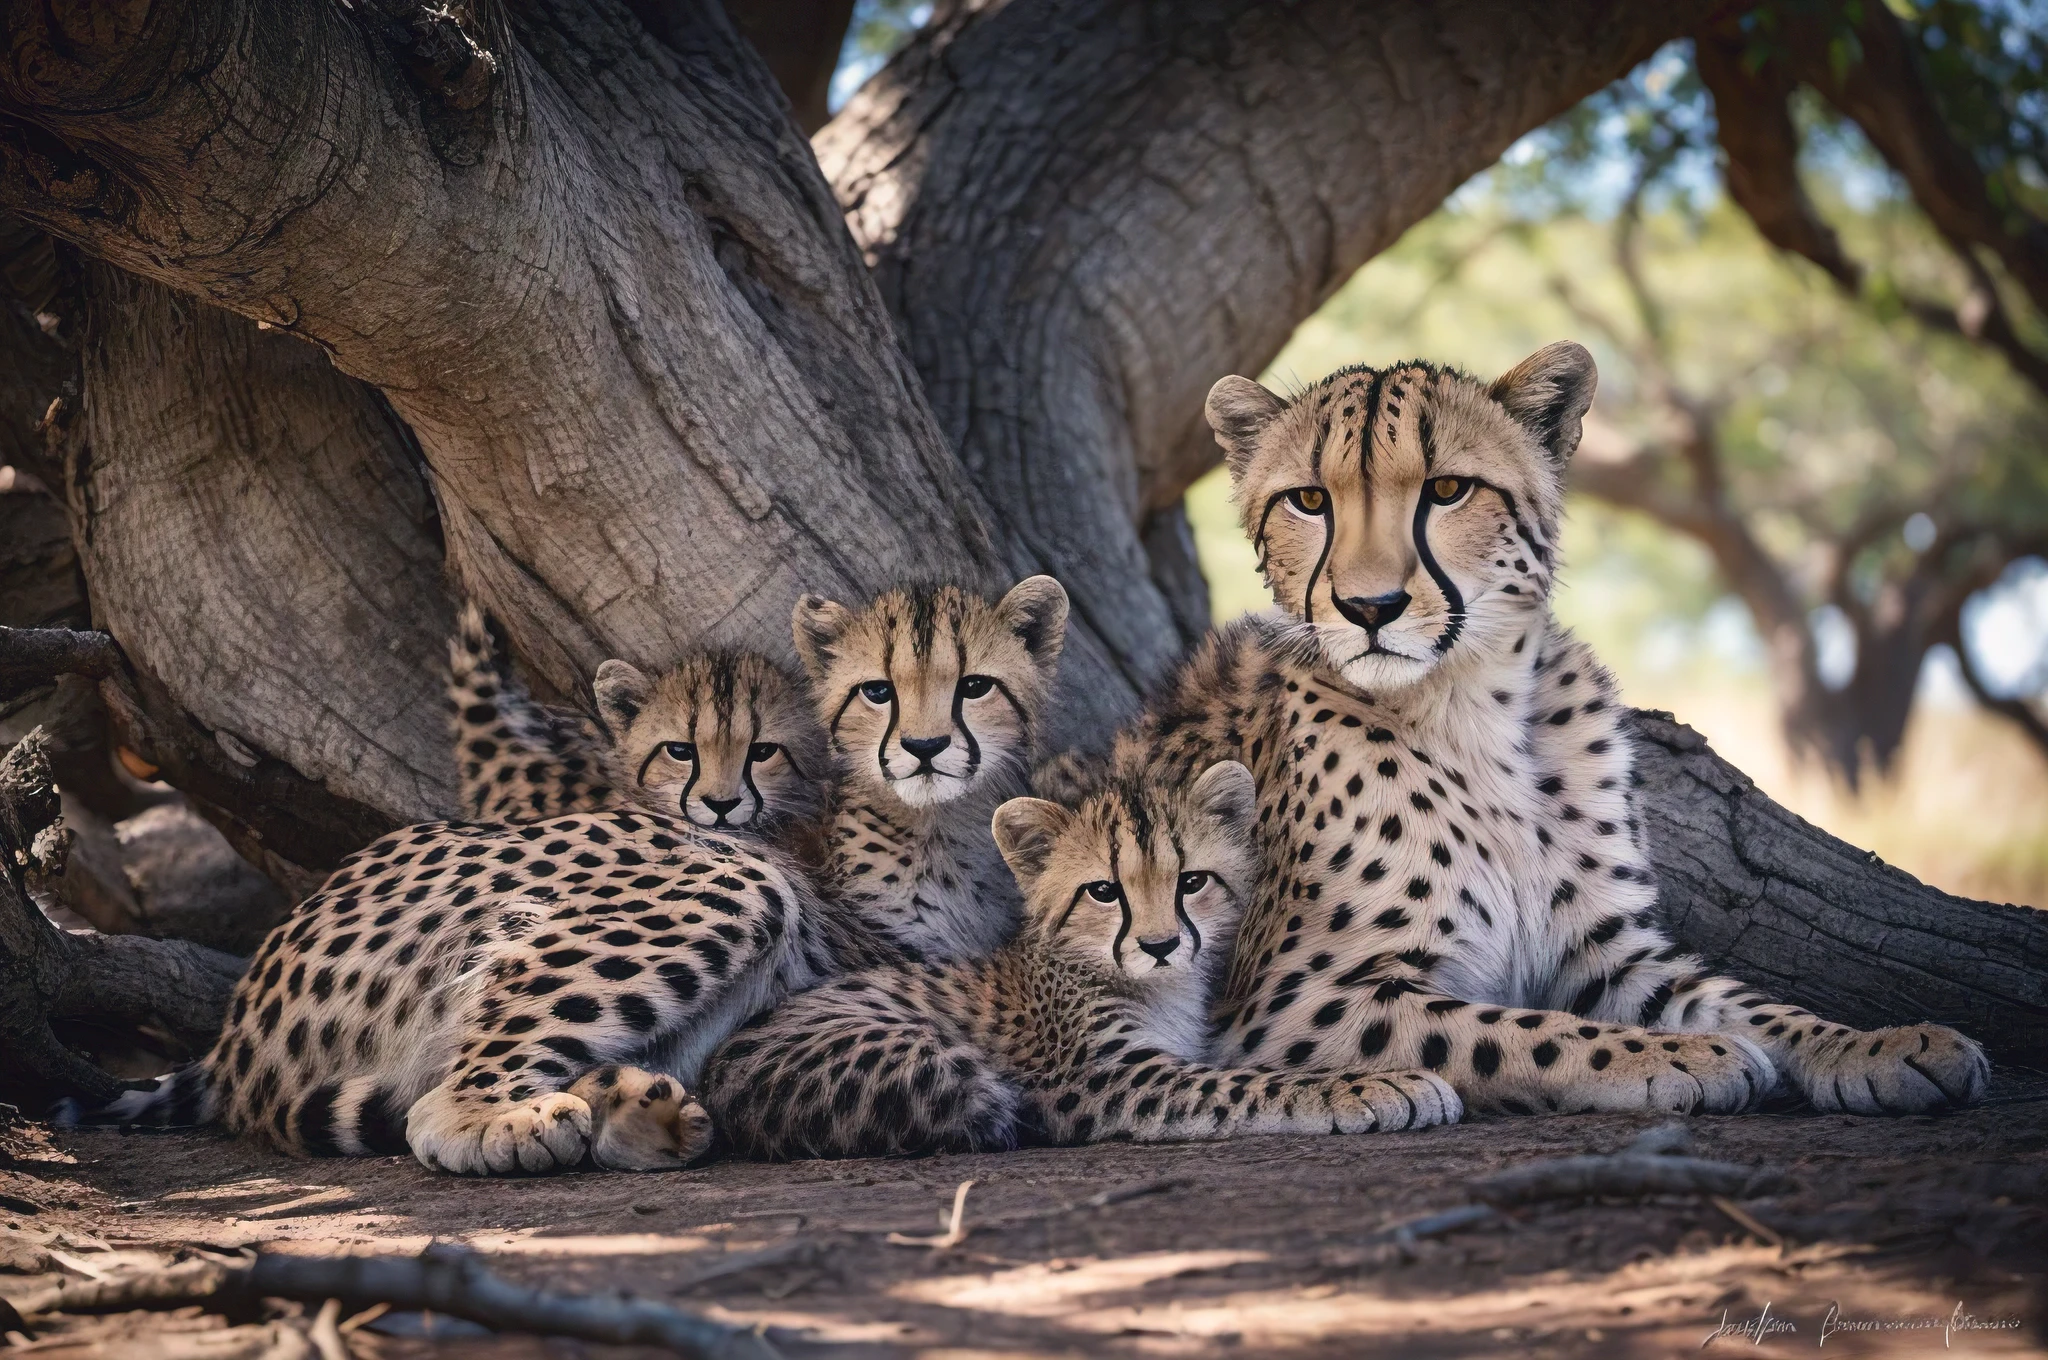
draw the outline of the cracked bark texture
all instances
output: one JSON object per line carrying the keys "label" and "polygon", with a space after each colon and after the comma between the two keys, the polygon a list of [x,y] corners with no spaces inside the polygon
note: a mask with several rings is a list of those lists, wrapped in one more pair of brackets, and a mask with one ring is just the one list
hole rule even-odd
{"label": "cracked bark texture", "polygon": [[788,651],[787,612],[800,590],[857,595],[919,573],[997,582],[974,494],[939,438],[826,186],[765,72],[714,3],[675,6],[670,42],[655,40],[622,4],[489,6],[476,34],[496,66],[488,99],[458,110],[394,56],[364,10],[297,2],[135,5],[93,24],[91,7],[13,11],[10,38],[20,59],[0,81],[0,110],[13,134],[1,198],[27,218],[126,268],[321,345],[340,370],[381,388],[415,434],[436,482],[449,557],[462,584],[498,616],[545,689],[572,694],[611,655],[656,667],[689,644],[742,643]]}
{"label": "cracked bark texture", "polygon": [[[325,871],[368,836],[452,808],[454,775],[440,675],[452,619],[431,492],[404,430],[374,390],[335,371],[319,348],[95,263],[85,269],[84,418],[70,441],[65,485],[97,623],[120,639],[139,676],[114,708],[129,744],[195,796],[250,857]],[[318,834],[323,823],[347,828],[339,837]]]}
{"label": "cracked bark texture", "polygon": [[1650,850],[1659,879],[1660,907],[1677,938],[1738,977],[1838,1022],[1866,1028],[1926,1020],[1950,1024],[1979,1041],[1998,1059],[2037,1066],[2048,1060],[2048,911],[1952,897],[1823,832],[1771,801],[1740,771],[1715,755],[1701,735],[1663,713],[1636,710],[1632,722]]}

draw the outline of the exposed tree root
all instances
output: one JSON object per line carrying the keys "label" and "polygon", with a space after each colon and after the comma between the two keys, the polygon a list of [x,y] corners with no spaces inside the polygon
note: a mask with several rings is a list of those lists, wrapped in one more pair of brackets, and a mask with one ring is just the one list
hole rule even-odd
{"label": "exposed tree root", "polygon": [[29,897],[30,874],[53,876],[61,871],[68,843],[50,773],[46,739],[38,728],[0,759],[0,947],[0,1088],[24,1085],[40,1095],[74,1093],[95,1101],[112,1098],[121,1083],[64,1047],[50,1028],[51,1018],[90,1017],[101,1021],[156,1017],[187,1041],[203,1048],[217,1032],[243,961],[189,942],[65,933],[50,922]]}
{"label": "exposed tree root", "polygon": [[13,1301],[20,1315],[121,1312],[135,1309],[168,1310],[194,1305],[219,1308],[273,1297],[317,1305],[336,1299],[349,1309],[384,1304],[399,1310],[429,1310],[499,1329],[611,1343],[665,1346],[687,1357],[729,1358],[776,1354],[762,1335],[648,1300],[619,1295],[594,1297],[551,1293],[515,1285],[494,1275],[476,1252],[451,1244],[434,1244],[416,1257],[318,1256],[264,1253],[240,1264],[207,1258],[113,1279],[68,1282]]}
{"label": "exposed tree root", "polygon": [[1735,1199],[1753,1196],[1783,1186],[1785,1175],[1776,1169],[1705,1160],[1683,1155],[1691,1140],[1683,1125],[1667,1125],[1647,1131],[1619,1153],[1545,1160],[1514,1168],[1471,1183],[1473,1196],[1497,1209],[1550,1201],[1597,1198],[1638,1199],[1661,1194],[1699,1194]]}

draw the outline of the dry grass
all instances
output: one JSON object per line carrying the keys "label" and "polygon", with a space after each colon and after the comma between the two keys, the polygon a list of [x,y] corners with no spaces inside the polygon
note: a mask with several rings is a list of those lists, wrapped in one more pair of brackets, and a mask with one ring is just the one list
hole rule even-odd
{"label": "dry grass", "polygon": [[1795,763],[1780,736],[1768,692],[1756,682],[1712,690],[1637,681],[1628,697],[1639,706],[1669,709],[1707,736],[1721,754],[1749,774],[1764,791],[1811,822],[1946,891],[1972,897],[2048,908],[2048,761],[2007,722],[1977,709],[1924,701],[1917,706],[1893,772],[1853,794],[1815,765]]}

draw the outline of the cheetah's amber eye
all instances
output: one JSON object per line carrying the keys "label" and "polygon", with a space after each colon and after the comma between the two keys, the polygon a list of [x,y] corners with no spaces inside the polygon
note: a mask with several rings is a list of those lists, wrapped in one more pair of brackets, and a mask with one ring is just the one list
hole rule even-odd
{"label": "cheetah's amber eye", "polygon": [[1293,507],[1305,514],[1318,515],[1322,513],[1328,504],[1327,491],[1317,487],[1302,487],[1290,490],[1287,494],[1288,500]]}
{"label": "cheetah's amber eye", "polygon": [[983,697],[990,693],[995,686],[995,680],[991,677],[983,675],[969,675],[961,678],[957,687],[962,698],[971,700]]}
{"label": "cheetah's amber eye", "polygon": [[1120,897],[1120,889],[1117,883],[1111,880],[1099,880],[1085,885],[1084,890],[1090,898],[1100,903],[1109,904],[1117,902]]}
{"label": "cheetah's amber eye", "polygon": [[696,748],[693,743],[672,741],[664,743],[663,750],[671,758],[680,762],[695,762],[697,758]]}
{"label": "cheetah's amber eye", "polygon": [[778,744],[766,742],[756,742],[749,746],[747,755],[750,763],[762,763],[772,759],[781,749]]}
{"label": "cheetah's amber eye", "polygon": [[1431,481],[1428,488],[1429,499],[1440,505],[1453,505],[1462,499],[1469,491],[1472,485],[1472,479],[1464,477],[1438,477]]}
{"label": "cheetah's amber eye", "polygon": [[1200,893],[1211,881],[1213,875],[1205,871],[1194,871],[1181,874],[1178,881],[1178,892],[1181,897],[1188,897]]}

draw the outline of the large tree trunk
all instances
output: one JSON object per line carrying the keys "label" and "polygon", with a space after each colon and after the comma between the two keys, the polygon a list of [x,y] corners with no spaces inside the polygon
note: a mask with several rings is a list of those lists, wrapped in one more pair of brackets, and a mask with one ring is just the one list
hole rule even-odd
{"label": "large tree trunk", "polygon": [[1297,325],[1359,268],[1516,140],[1624,72],[1713,9],[1708,0],[1650,6],[1600,2],[1554,5],[1400,3],[1368,7],[1340,0],[1276,6],[1251,0],[1086,0],[985,7],[923,32],[815,140],[821,158],[910,348],[943,430],[1025,558],[1056,565],[1090,634],[1067,667],[1090,734],[1131,708],[1179,654],[1190,624],[1207,625],[1186,533],[1159,532],[1158,521],[1179,522],[1185,489],[1221,456],[1201,413],[1207,388],[1222,374],[1261,372]]}
{"label": "large tree trunk", "polygon": [[[405,448],[374,402],[290,344],[309,343],[390,404],[427,466],[453,577],[500,616],[539,688],[571,695],[608,655],[657,666],[685,648],[722,641],[786,652],[788,608],[800,590],[853,596],[918,575],[989,587],[1034,569],[1055,572],[1077,602],[1056,740],[1098,739],[1129,713],[1205,616],[1178,498],[1216,453],[1200,419],[1202,391],[1223,371],[1256,371],[1343,278],[1519,135],[1613,78],[1714,5],[1506,4],[1012,3],[961,7],[819,138],[855,234],[766,72],[711,0],[534,0],[430,6],[406,0],[134,0],[114,6],[56,0],[4,12],[10,63],[0,70],[0,204],[125,270],[290,334],[264,337],[104,279],[96,296],[121,303],[96,344],[77,509],[95,595],[134,667],[136,722],[179,728],[190,780],[242,772],[203,791],[294,864],[316,867],[378,820],[415,816],[439,796],[428,640],[444,624]],[[164,436],[198,447],[199,490],[152,516],[146,544],[106,542],[107,488],[143,496]],[[237,468],[272,526],[317,523],[336,560],[217,509]],[[169,561],[225,595],[200,619],[148,577]],[[307,601],[235,598],[266,573],[319,573],[327,584]],[[181,404],[209,381],[240,391],[260,371],[269,396],[221,399],[227,418]],[[399,677],[335,659],[368,640],[398,647]],[[318,409],[337,446],[298,441],[289,412]],[[364,552],[411,584],[406,596],[353,570]],[[350,477],[366,490],[347,516],[323,511]],[[240,657],[235,680],[180,648]],[[123,370],[160,354],[170,375]]]}
{"label": "large tree trunk", "polygon": [[321,345],[340,369],[380,388],[415,433],[436,481],[448,554],[464,587],[492,609],[545,685],[575,693],[607,656],[660,665],[688,642],[787,646],[787,611],[802,589],[854,595],[918,573],[998,580],[975,496],[938,434],[827,188],[764,69],[734,34],[716,0],[670,5],[672,45],[653,39],[624,4],[536,3],[448,10],[390,0],[348,8],[312,1],[130,5],[115,22],[87,4],[9,11],[14,63],[0,80],[0,106],[20,135],[2,193],[20,213],[120,265]]}
{"label": "large tree trunk", "polygon": [[393,826],[452,811],[454,774],[440,677],[452,620],[431,493],[407,433],[374,389],[334,371],[320,349],[101,264],[86,270],[85,417],[71,430],[66,485],[97,622],[121,640],[135,673],[112,688],[123,739],[192,795],[244,854],[293,887]]}

